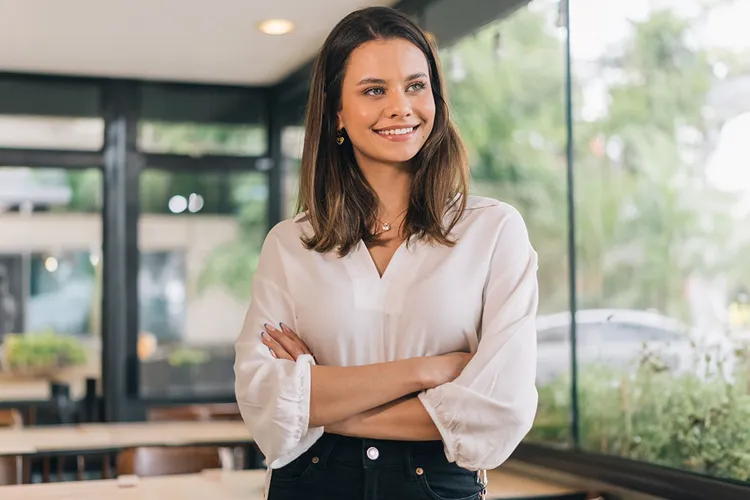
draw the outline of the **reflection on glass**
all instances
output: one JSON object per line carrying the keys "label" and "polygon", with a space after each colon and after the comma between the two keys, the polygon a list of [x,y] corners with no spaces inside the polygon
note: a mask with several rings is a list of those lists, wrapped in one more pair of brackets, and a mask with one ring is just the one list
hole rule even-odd
{"label": "reflection on glass", "polygon": [[540,319],[549,331],[540,331],[539,358],[540,409],[530,439],[564,445],[569,440],[570,348],[568,327],[570,323],[568,289],[566,197],[564,33],[557,26],[558,2],[538,1],[516,11],[506,19],[493,23],[451,47],[441,50],[441,56],[448,80],[449,94],[459,128],[469,151],[474,194],[492,197],[512,204],[523,214],[539,257]]}
{"label": "reflection on glass", "polygon": [[148,169],[141,176],[142,215],[139,222],[140,268],[138,283],[139,288],[140,328],[138,350],[141,363],[141,395],[150,398],[162,398],[227,395],[233,392],[234,341],[240,330],[249,302],[253,276],[267,228],[267,175],[260,173],[171,173]]}
{"label": "reflection on glass", "polygon": [[102,147],[104,138],[104,120],[99,118],[48,117],[44,116],[16,116],[0,115],[0,147],[41,149],[82,150],[97,150]]}
{"label": "reflection on glass", "polygon": [[750,436],[746,431],[750,410],[748,374],[750,258],[750,33],[746,27],[750,6],[746,1],[657,1],[575,0],[571,2],[571,36],[575,94],[577,253],[580,345],[578,351],[582,447],[588,449],[734,479],[750,480]]}
{"label": "reflection on glass", "polygon": [[85,389],[85,379],[100,377],[101,271],[101,173],[97,170],[67,171],[60,169],[15,168],[0,168],[0,232],[4,237],[0,238],[0,342],[3,354],[0,363],[0,400],[40,400],[48,398],[48,382],[51,378],[71,385],[72,397],[80,397]]}
{"label": "reflection on glass", "polygon": [[281,141],[282,147],[282,153],[285,164],[284,190],[286,198],[284,217],[292,217],[296,212],[296,207],[298,198],[299,180],[299,172],[301,161],[304,139],[304,126],[287,126],[282,129]]}
{"label": "reflection on glass", "polygon": [[146,121],[139,124],[138,139],[138,146],[142,151],[152,153],[166,153],[199,156],[208,154],[238,156],[257,156],[265,154],[267,149],[267,135],[266,127],[262,125],[237,125],[194,123],[179,123],[155,121]]}

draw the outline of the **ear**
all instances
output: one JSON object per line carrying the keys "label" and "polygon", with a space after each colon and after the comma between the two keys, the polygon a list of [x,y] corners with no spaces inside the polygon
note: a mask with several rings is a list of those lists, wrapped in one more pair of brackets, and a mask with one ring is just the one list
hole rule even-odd
{"label": "ear", "polygon": [[341,114],[341,112],[340,110],[337,114],[337,130],[339,131],[345,127]]}

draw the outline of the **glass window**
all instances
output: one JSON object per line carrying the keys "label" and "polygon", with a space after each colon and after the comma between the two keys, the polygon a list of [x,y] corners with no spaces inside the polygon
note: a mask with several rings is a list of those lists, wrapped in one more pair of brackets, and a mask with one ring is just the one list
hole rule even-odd
{"label": "glass window", "polygon": [[140,183],[142,211],[139,223],[140,269],[138,282],[139,292],[140,329],[138,350],[141,363],[141,396],[149,398],[166,398],[231,395],[233,391],[234,340],[240,331],[249,302],[253,276],[267,229],[267,175],[260,173],[172,173],[147,169],[142,174]]}
{"label": "glass window", "polygon": [[0,400],[44,400],[49,397],[49,379],[69,384],[72,397],[81,397],[85,393],[86,378],[100,378],[101,342],[101,206],[102,176],[98,169],[75,171],[0,167],[0,261],[0,342],[3,354],[0,364]]}
{"label": "glass window", "polygon": [[304,126],[287,126],[282,129],[282,153],[285,163],[285,187],[284,185],[286,200],[285,207],[286,211],[284,216],[289,217],[294,216],[298,199],[299,181],[299,176],[304,140]]}
{"label": "glass window", "polygon": [[579,318],[583,338],[578,351],[582,448],[738,480],[750,480],[750,435],[746,432],[750,411],[748,388],[748,322],[744,320],[750,279],[750,36],[746,26],[750,8],[748,1],[666,1],[572,0],[570,22],[575,93],[577,272],[579,309],[613,317],[606,322],[586,324]]}
{"label": "glass window", "polygon": [[565,64],[565,35],[558,26],[558,1],[536,1],[516,11],[509,17],[490,24],[451,47],[443,48],[440,54],[448,81],[449,96],[459,128],[469,152],[474,194],[492,197],[514,205],[524,216],[533,243],[539,255],[540,321],[548,323],[550,342],[540,342],[538,379],[540,395],[538,419],[529,439],[565,445],[569,439],[570,345],[568,338],[569,315],[566,187]]}
{"label": "glass window", "polygon": [[13,148],[46,149],[75,150],[99,150],[103,146],[104,136],[104,119],[96,118],[36,116],[22,116],[0,115],[0,147]]}
{"label": "glass window", "polygon": [[193,156],[199,156],[212,154],[234,156],[257,156],[264,155],[267,150],[267,134],[266,127],[261,125],[237,125],[193,123],[180,123],[156,121],[143,121],[139,123],[138,138],[138,145],[140,150],[149,153],[160,153],[181,154]]}

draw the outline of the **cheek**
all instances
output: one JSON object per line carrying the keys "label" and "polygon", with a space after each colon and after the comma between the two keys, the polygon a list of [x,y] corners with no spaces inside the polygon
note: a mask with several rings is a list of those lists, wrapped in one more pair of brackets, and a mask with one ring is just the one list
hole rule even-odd
{"label": "cheek", "polygon": [[424,100],[420,101],[419,109],[423,120],[431,124],[434,122],[436,111],[436,107],[434,99],[430,94],[430,96],[426,96]]}
{"label": "cheek", "polygon": [[342,117],[349,133],[354,133],[354,134],[365,131],[378,121],[379,111],[370,106],[364,105],[358,105],[356,106],[350,106],[345,112]]}

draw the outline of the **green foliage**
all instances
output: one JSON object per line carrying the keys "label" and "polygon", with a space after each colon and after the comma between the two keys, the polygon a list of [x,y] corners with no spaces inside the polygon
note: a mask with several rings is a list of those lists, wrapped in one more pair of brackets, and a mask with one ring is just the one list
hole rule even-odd
{"label": "green foliage", "polygon": [[249,300],[252,288],[252,279],[258,264],[260,252],[267,228],[266,211],[267,210],[265,176],[249,175],[235,178],[232,184],[232,203],[238,210],[236,215],[239,225],[238,235],[234,240],[218,246],[209,255],[198,279],[198,290],[203,291],[212,286],[219,286],[240,300]]}
{"label": "green foliage", "polygon": [[448,81],[448,90],[453,112],[469,154],[474,193],[499,199],[514,205],[523,213],[543,265],[539,269],[540,289],[545,291],[540,307],[542,312],[557,312],[566,308],[568,300],[566,287],[561,286],[561,273],[566,268],[567,252],[565,215],[566,199],[565,145],[566,135],[564,97],[565,82],[563,41],[556,32],[549,10],[520,9],[511,18],[493,24],[441,52]]}
{"label": "green foliage", "polygon": [[[716,372],[674,374],[647,362],[641,362],[635,371],[619,370],[605,364],[581,366],[578,380],[581,447],[589,451],[601,452],[727,478],[750,480],[750,435],[746,430],[750,415],[750,399],[746,378],[725,379]],[[529,436],[530,441],[565,443],[568,437],[570,408],[569,403],[570,378],[566,374],[540,389],[540,404],[536,424]]]}
{"label": "green foliage", "polygon": [[180,346],[171,352],[168,357],[168,362],[170,366],[175,367],[200,365],[207,362],[210,357],[208,353],[203,350],[188,347],[184,346]]}
{"label": "green foliage", "polygon": [[209,154],[238,155],[262,155],[267,149],[266,131],[264,125],[252,125],[181,123],[152,121],[139,124],[139,144],[142,149],[149,152],[184,154],[199,156]]}
{"label": "green foliage", "polygon": [[202,270],[198,283],[198,289],[202,291],[212,286],[219,286],[235,297],[242,299],[246,299],[250,297],[252,289],[252,279],[258,264],[260,255],[258,242],[255,238],[241,237],[226,244],[218,246],[211,254]]}
{"label": "green foliage", "polygon": [[51,331],[37,334],[11,334],[4,337],[3,346],[4,364],[9,371],[37,371],[52,370],[84,364],[86,360],[86,352],[80,341],[73,337],[61,335]]}

